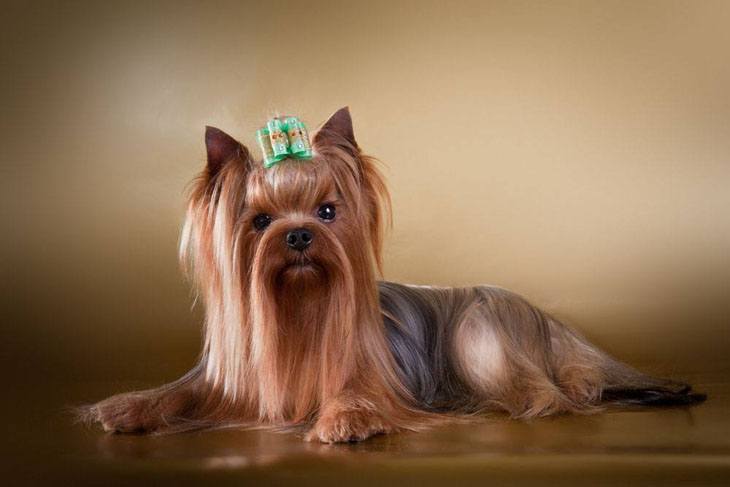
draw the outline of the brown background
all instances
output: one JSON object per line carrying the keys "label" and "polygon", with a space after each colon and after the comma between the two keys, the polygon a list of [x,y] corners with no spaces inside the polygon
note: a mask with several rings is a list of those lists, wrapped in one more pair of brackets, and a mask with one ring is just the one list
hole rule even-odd
{"label": "brown background", "polygon": [[299,1],[288,4],[260,1],[247,3],[5,2],[0,29],[0,129],[2,236],[3,361],[10,378],[24,382],[41,375],[46,380],[172,380],[192,364],[198,348],[200,309],[191,313],[192,296],[176,265],[176,244],[184,207],[183,189],[204,163],[203,125],[216,125],[251,146],[255,129],[275,110],[299,115],[313,128],[339,106],[350,105],[361,145],[384,162],[393,195],[396,224],[386,243],[386,279],[451,286],[491,282],[523,293],[623,358],[663,371],[717,370],[727,366],[730,274],[730,118],[730,2],[577,2],[367,3]]}

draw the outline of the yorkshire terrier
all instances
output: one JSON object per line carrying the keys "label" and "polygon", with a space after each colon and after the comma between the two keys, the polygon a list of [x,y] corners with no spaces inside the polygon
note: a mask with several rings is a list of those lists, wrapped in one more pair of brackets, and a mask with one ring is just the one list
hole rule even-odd
{"label": "yorkshire terrier", "polygon": [[179,380],[155,389],[119,394],[83,409],[84,418],[117,433],[161,433],[226,426],[265,426],[300,429],[306,440],[328,443],[363,440],[377,434],[419,429],[443,421],[466,419],[487,411],[503,411],[516,418],[600,411],[607,405],[632,406],[689,405],[706,399],[685,384],[648,376],[610,357],[550,315],[510,291],[490,286],[452,288],[406,285],[377,280],[381,266],[382,231],[389,218],[389,194],[374,159],[364,154],[356,142],[349,110],[343,107],[331,116],[309,142],[304,125],[292,116],[288,128],[277,117],[258,133],[265,160],[256,160],[246,147],[217,128],[206,127],[207,166],[193,184],[181,239],[181,260],[191,274],[205,307],[204,345],[197,365]]}

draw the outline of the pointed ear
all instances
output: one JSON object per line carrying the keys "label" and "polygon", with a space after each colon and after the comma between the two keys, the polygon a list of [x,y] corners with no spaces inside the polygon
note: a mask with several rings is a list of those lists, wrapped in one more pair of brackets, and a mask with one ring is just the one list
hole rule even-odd
{"label": "pointed ear", "polygon": [[343,107],[335,112],[324,124],[315,135],[313,139],[313,144],[315,147],[338,146],[350,151],[357,151],[359,148],[355,140],[351,116],[348,107]]}
{"label": "pointed ear", "polygon": [[248,150],[240,143],[230,136],[219,129],[210,126],[206,126],[205,135],[205,141],[207,152],[207,168],[210,176],[216,175],[224,165],[228,161],[235,158],[245,162],[248,158]]}

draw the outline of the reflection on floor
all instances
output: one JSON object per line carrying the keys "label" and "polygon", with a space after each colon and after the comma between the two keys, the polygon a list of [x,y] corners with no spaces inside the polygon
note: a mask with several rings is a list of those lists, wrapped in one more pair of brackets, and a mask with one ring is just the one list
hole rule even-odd
{"label": "reflection on floor", "polygon": [[18,480],[4,485],[50,484],[59,485],[136,485],[149,483],[177,485],[217,483],[229,484],[354,485],[496,485],[626,485],[667,484],[730,485],[730,382],[725,374],[692,377],[697,389],[709,393],[708,403],[689,409],[661,409],[638,411],[614,411],[592,416],[567,416],[522,422],[496,416],[476,424],[447,426],[416,434],[403,434],[379,437],[360,444],[328,445],[306,443],[294,435],[257,431],[216,431],[164,437],[111,436],[73,424],[61,406],[104,396],[124,386],[77,384],[71,386],[23,387],[14,393],[16,402],[2,406],[9,420],[4,471]]}

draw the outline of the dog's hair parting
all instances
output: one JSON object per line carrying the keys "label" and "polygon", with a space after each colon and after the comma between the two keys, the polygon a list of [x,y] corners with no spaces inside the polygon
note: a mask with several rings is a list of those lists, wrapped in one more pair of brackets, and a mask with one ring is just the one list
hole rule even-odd
{"label": "dog's hair parting", "polygon": [[[355,141],[349,109],[337,110],[313,137],[314,157],[306,161],[287,159],[266,170],[243,145],[218,129],[206,127],[207,167],[192,185],[179,253],[205,307],[204,343],[198,364],[181,379],[155,389],[117,395],[80,410],[83,418],[114,432],[165,433],[222,426],[300,428],[307,439],[328,442],[359,440],[379,433],[418,429],[444,421],[465,420],[485,411],[504,411],[519,419],[568,412],[595,412],[607,405],[685,405],[705,399],[682,383],[650,377],[609,357],[575,332],[515,294],[497,287],[437,288],[379,282],[383,231],[390,218],[389,194],[374,159],[364,154]],[[285,240],[294,229],[306,231],[312,243],[304,249],[292,249]],[[335,219],[318,218],[318,209],[325,204],[337,210]],[[254,223],[262,214],[269,225],[261,229]]]}

